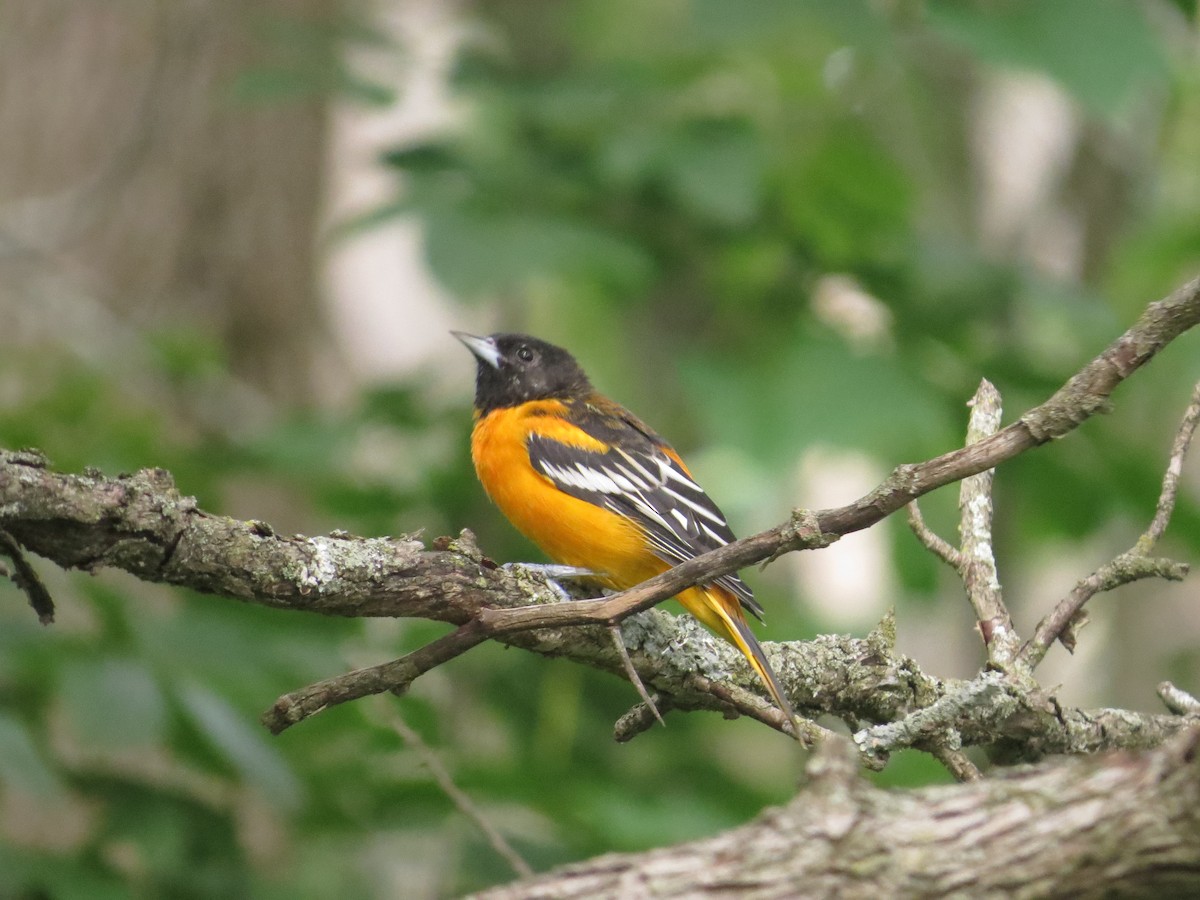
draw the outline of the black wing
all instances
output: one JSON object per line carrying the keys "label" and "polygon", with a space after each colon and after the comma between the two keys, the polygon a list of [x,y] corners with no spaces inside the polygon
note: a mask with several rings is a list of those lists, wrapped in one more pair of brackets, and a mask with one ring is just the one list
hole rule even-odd
{"label": "black wing", "polygon": [[[606,416],[575,424],[610,447],[605,453],[571,445],[536,433],[529,436],[527,445],[532,466],[565,493],[629,518],[642,529],[654,554],[672,566],[732,542],[735,538],[719,508],[681,466],[663,450],[665,443],[630,415],[629,419]],[[715,583],[734,593],[745,608],[761,619],[763,611],[747,585],[734,573],[715,578]]]}

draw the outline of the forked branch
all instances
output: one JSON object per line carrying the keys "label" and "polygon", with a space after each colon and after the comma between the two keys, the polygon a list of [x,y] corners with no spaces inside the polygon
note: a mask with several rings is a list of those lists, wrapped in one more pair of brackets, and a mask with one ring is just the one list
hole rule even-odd
{"label": "forked branch", "polygon": [[1196,383],[1173,443],[1154,517],[1147,529],[1139,538],[1133,547],[1113,559],[1079,582],[1038,625],[1033,636],[1021,652],[1021,661],[1031,669],[1037,666],[1056,640],[1061,640],[1068,650],[1074,650],[1076,633],[1086,603],[1096,594],[1145,578],[1156,577],[1178,581],[1187,575],[1189,566],[1169,559],[1152,556],[1152,552],[1166,529],[1175,505],[1183,463],[1200,421],[1200,382]]}
{"label": "forked branch", "polygon": [[[280,536],[262,522],[241,522],[203,512],[191,498],[179,496],[167,473],[154,469],[115,479],[54,474],[36,453],[0,453],[0,526],[22,547],[68,568],[120,568],[140,578],[275,607],[350,616],[415,616],[449,622],[459,630],[402,660],[305,689],[312,696],[288,709],[285,718],[295,722],[368,686],[374,691],[403,689],[417,675],[490,637],[540,652],[569,655],[582,662],[620,672],[606,629],[690,586],[794,550],[822,547],[841,536],[868,527],[935,488],[992,468],[1048,440],[1065,435],[1106,405],[1115,387],[1179,335],[1200,322],[1200,278],[1146,308],[1136,323],[1043,403],[1000,431],[971,445],[918,464],[900,466],[875,490],[846,506],[818,511],[797,510],[787,522],[689,561],[626,592],[600,600],[521,606],[549,592],[494,569],[468,540],[426,550],[416,539]],[[686,673],[668,672],[655,654],[631,652],[646,683],[654,685],[677,708],[731,709],[730,699],[700,694]],[[732,694],[736,710],[771,723],[770,706]],[[798,686],[809,673],[784,665],[780,677],[796,696],[804,697]],[[567,635],[561,629],[602,625],[595,636],[586,628]],[[877,712],[867,718],[889,721],[894,713]],[[732,670],[723,670],[712,682],[733,678]],[[861,696],[875,698],[878,693],[867,688]]]}

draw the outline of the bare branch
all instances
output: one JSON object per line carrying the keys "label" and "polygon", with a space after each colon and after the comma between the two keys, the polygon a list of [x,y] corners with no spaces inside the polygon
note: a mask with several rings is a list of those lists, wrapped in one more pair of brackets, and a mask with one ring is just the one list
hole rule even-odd
{"label": "bare branch", "polygon": [[[925,547],[956,570],[963,581],[967,596],[976,614],[981,636],[987,649],[989,662],[999,668],[1007,668],[1020,648],[1020,641],[1003,600],[995,563],[992,534],[994,468],[963,478],[960,488],[960,531],[961,548],[955,548],[927,527],[916,500],[908,505],[908,521],[910,528]],[[987,379],[983,379],[969,404],[971,411],[965,444],[968,448],[994,435],[999,428],[1002,410],[999,392]]]}
{"label": "bare branch", "polygon": [[27,596],[30,604],[42,625],[52,624],[54,620],[55,608],[53,600],[34,568],[29,564],[20,546],[13,537],[0,528],[0,553],[9,557],[13,564],[14,570],[11,574],[6,570],[2,573],[10,578]]}
{"label": "bare branch", "polygon": [[[115,479],[55,474],[22,456],[0,453],[0,511],[19,539],[58,558],[120,566],[149,579],[222,592],[275,607],[308,609],[329,614],[419,616],[468,627],[409,657],[295,692],[270,713],[273,728],[280,728],[347,696],[403,688],[428,665],[453,655],[487,631],[478,617],[485,604],[523,604],[540,598],[556,607],[575,607],[604,601],[561,602],[537,580],[491,567],[466,533],[455,541],[439,539],[428,552],[412,539],[282,538],[260,522],[240,522],[199,512],[191,500],[177,496],[163,473],[147,472]],[[956,684],[934,678],[894,650],[894,623],[886,622],[865,639],[826,634],[810,641],[765,645],[778,675],[803,715],[849,718],[868,723],[892,722],[934,702]],[[654,609],[622,623],[625,640],[638,673],[661,696],[660,707],[748,715],[780,731],[786,727],[783,715],[760,696],[757,680],[734,647],[712,637],[690,619]],[[1052,712],[1012,703],[1007,716],[980,715],[986,726],[959,728],[964,746],[1018,739],[1029,752],[1089,752],[1107,747],[1154,745],[1181,727],[1180,717],[1063,710]],[[560,656],[618,675],[623,671],[605,627],[522,631],[495,636],[500,642],[538,653]],[[738,684],[743,690],[715,689]]]}
{"label": "bare branch", "polygon": [[[544,586],[494,568],[465,534],[427,550],[414,538],[282,537],[262,522],[240,522],[201,511],[192,498],[179,496],[167,473],[155,469],[117,478],[51,473],[40,456],[0,452],[0,526],[25,548],[68,568],[117,567],[140,578],[276,607],[350,616],[413,616],[469,626],[402,660],[369,670],[356,687],[401,688],[427,666],[449,659],[486,637],[542,653],[568,655],[583,663],[620,674],[622,666],[605,629],[689,586],[795,549],[823,547],[841,535],[865,528],[935,488],[988,469],[1051,438],[1061,436],[1104,407],[1113,388],[1170,341],[1200,321],[1199,278],[1148,308],[1134,326],[1079,372],[1051,398],[1013,424],[969,446],[919,464],[901,466],[871,493],[846,506],[817,512],[797,510],[788,522],[687,562],[624,593],[598,600],[530,605],[555,598]],[[807,710],[875,723],[890,722],[938,699],[945,687],[873,637],[863,641],[822,638],[776,650],[780,677]],[[738,656],[686,622],[665,616],[647,618],[646,635],[688,633],[686,641],[654,638],[659,644],[630,654],[638,672],[673,708],[737,711],[784,730],[757,695],[758,685]],[[1162,736],[1178,727],[1178,720],[1143,717],[1124,730],[1118,725],[1096,738],[1083,726],[1071,730],[1070,717],[1050,721],[1034,711],[1042,747],[1073,748]],[[295,708],[320,708],[340,696],[348,686],[332,678]],[[1014,732],[1012,725],[961,730],[964,743],[1000,740]],[[744,685],[749,691],[706,692],[704,685]]]}
{"label": "bare branch", "polygon": [[1200,700],[1168,681],[1163,681],[1158,687],[1158,693],[1163,702],[1171,712],[1181,715],[1200,716]]}
{"label": "bare branch", "polygon": [[1166,528],[1174,508],[1182,466],[1200,420],[1200,381],[1193,389],[1190,401],[1174,439],[1155,514],[1149,526],[1132,548],[1104,565],[1078,583],[1038,625],[1032,638],[1021,651],[1022,662],[1031,669],[1038,665],[1056,640],[1060,640],[1068,650],[1074,652],[1075,632],[1085,605],[1096,594],[1145,578],[1155,577],[1178,581],[1184,578],[1189,570],[1188,565],[1164,558],[1155,558],[1150,555]]}
{"label": "bare branch", "polygon": [[653,711],[643,703],[638,703],[619,718],[614,725],[614,740],[619,743],[625,743],[642,733],[650,729],[656,722],[661,721],[661,715],[671,710],[670,698],[660,698],[657,702]]}
{"label": "bare branch", "polygon": [[925,522],[919,506],[919,501],[913,500],[907,507],[908,514],[907,519],[909,527],[922,545],[940,559],[957,571],[962,570],[963,560],[959,550],[935,533]]}
{"label": "bare branch", "polygon": [[901,719],[861,730],[853,736],[854,741],[866,756],[881,760],[896,750],[923,744],[936,744],[957,749],[962,745],[958,725],[970,721],[980,725],[984,711],[993,710],[992,718],[1006,716],[1011,708],[1008,702],[1015,698],[1014,688],[1001,671],[986,670],[970,681],[957,683],[934,702],[916,710]]}
{"label": "bare branch", "polygon": [[[1006,668],[1016,656],[1021,644],[1003,600],[995,563],[992,535],[993,502],[992,497],[994,470],[990,469],[963,479],[960,489],[960,526],[962,566],[960,570],[968,597],[975,611],[990,663],[999,668]],[[969,447],[994,435],[999,428],[1002,411],[1000,394],[988,380],[983,378],[970,404],[972,410],[969,421],[966,443]]]}
{"label": "bare branch", "polygon": [[938,745],[929,750],[931,754],[942,763],[956,780],[960,782],[976,781],[982,778],[982,774],[972,761],[961,750],[942,745]]}
{"label": "bare branch", "polygon": [[402,694],[422,674],[458,656],[487,639],[491,635],[474,620],[397,660],[356,670],[310,685],[281,697],[262,715],[261,722],[273,734],[279,734],[287,728],[331,707],[367,696],[387,692]]}
{"label": "bare branch", "polygon": [[1174,439],[1154,518],[1137,546],[1147,554],[1162,536],[1168,524],[1175,505],[1179,481],[1184,461],[1200,421],[1200,380],[1194,387],[1190,401]]}

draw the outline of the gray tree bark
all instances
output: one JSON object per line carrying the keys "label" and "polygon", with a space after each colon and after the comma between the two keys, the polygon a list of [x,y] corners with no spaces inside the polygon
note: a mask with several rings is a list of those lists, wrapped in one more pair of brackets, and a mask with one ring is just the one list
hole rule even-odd
{"label": "gray tree bark", "polygon": [[1072,759],[1011,771],[973,783],[911,791],[880,790],[858,776],[854,753],[841,741],[826,742],[808,765],[808,784],[786,807],[766,811],[754,822],[711,838],[644,853],[606,855],[476,895],[479,900],[552,900],[667,897],[822,898],[934,897],[1013,898],[1171,897],[1200,895],[1200,730],[1190,730],[1157,751]]}
{"label": "gray tree bark", "polygon": [[[784,690],[802,715],[832,714],[852,727],[853,745],[811,722],[803,738],[818,746],[807,786],[790,805],[744,827],[706,840],[640,855],[603,857],[491,892],[491,897],[788,896],[918,896],[1023,897],[1200,895],[1200,701],[1169,686],[1160,689],[1171,715],[1063,708],[1031,675],[1040,648],[1061,637],[1090,594],[1078,591],[1055,607],[1012,661],[999,660],[967,682],[936,678],[895,652],[890,618],[864,640],[831,635],[768,647]],[[798,510],[787,523],[708,553],[612,598],[562,604],[537,578],[496,568],[466,535],[435,540],[429,549],[414,538],[280,535],[264,523],[210,515],[176,491],[168,473],[154,469],[112,479],[92,470],[79,475],[56,474],[37,452],[0,452],[0,551],[43,622],[54,612],[25,550],[68,568],[116,567],[141,578],[269,606],[339,615],[416,616],[454,623],[458,629],[397,660],[338,676],[280,698],[263,717],[272,732],[291,726],[331,705],[382,691],[402,692],[420,675],[489,638],[621,674],[623,669],[608,629],[620,624],[638,678],[664,694],[663,707],[749,715],[782,730],[798,728],[753,693],[759,685],[733,648],[717,643],[691,623],[647,608],[684,587],[789,550],[823,547],[840,535],[869,526],[937,486],[985,471],[1069,430],[1106,406],[1114,389],[1163,347],[1200,321],[1200,279],[1148,308],[1136,323],[1049,399],[1006,428],[929,461],[900,467],[879,487],[853,503],[832,510]],[[1021,760],[1063,751],[1079,756],[953,786],[906,793],[876,790],[858,776],[858,766],[879,764],[903,746],[928,750],[964,779],[979,776],[961,749],[972,744]],[[1158,509],[1141,545],[1095,573],[1122,583],[1144,576],[1182,577],[1187,566],[1146,556],[1167,522],[1183,457],[1200,413],[1200,385],[1177,435]]]}

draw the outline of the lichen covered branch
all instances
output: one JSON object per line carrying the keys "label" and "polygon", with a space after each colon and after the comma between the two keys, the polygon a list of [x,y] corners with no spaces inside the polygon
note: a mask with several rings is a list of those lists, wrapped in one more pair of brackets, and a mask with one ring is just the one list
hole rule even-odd
{"label": "lichen covered branch", "polygon": [[[1200,278],[1149,307],[1132,327],[1046,401],[1010,425],[963,448],[921,463],[901,466],[875,490],[845,506],[820,511],[797,510],[787,522],[694,559],[621,594],[562,604],[542,581],[500,570],[480,553],[468,534],[427,547],[412,537],[280,536],[263,522],[234,520],[204,512],[192,498],[180,495],[167,472],[153,469],[115,478],[54,473],[35,452],[0,453],[0,527],[21,547],[68,569],[118,568],[143,579],[279,608],[346,616],[404,616],[446,621],[458,630],[404,659],[340,676],[283,698],[272,727],[285,727],[339,700],[376,691],[403,690],[418,675],[488,638],[549,655],[560,655],[621,676],[625,669],[608,630],[619,624],[634,668],[666,708],[747,714],[782,730],[782,717],[761,699],[759,684],[737,654],[689,622],[648,608],[686,587],[796,549],[824,547],[842,535],[867,527],[937,487],[981,473],[1051,438],[1060,437],[1106,405],[1115,387],[1178,335],[1200,322]],[[1032,689],[994,691],[974,716],[941,716],[971,684],[934,679],[895,651],[886,626],[865,640],[828,636],[771,648],[779,676],[798,710],[877,725],[896,723],[941,701],[929,714],[908,722],[893,745],[929,746],[930,721],[947,736],[946,753],[973,744],[1023,741],[1031,754],[1153,744],[1181,727],[1181,717],[1062,710]]]}

